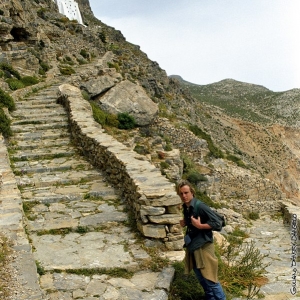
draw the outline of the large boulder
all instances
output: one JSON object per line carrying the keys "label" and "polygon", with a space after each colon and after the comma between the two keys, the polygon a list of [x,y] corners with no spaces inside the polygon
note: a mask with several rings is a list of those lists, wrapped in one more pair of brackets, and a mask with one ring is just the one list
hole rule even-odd
{"label": "large boulder", "polygon": [[116,84],[117,81],[118,80],[110,76],[104,75],[105,76],[101,76],[95,79],[91,79],[88,81],[83,83],[80,87],[82,89],[86,91],[92,98],[105,92],[111,88]]}
{"label": "large boulder", "polygon": [[143,89],[143,88],[127,80],[124,80],[109,90],[103,95],[98,98],[101,109],[107,112],[112,114],[127,113],[132,116],[133,116],[138,126],[145,126],[150,124],[156,116],[158,112],[158,105],[152,101]]}

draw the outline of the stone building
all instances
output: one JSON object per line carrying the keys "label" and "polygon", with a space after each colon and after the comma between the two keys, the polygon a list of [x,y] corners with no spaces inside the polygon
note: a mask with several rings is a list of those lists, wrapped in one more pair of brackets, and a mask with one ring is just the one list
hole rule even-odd
{"label": "stone building", "polygon": [[83,24],[83,23],[80,11],[78,5],[78,3],[73,0],[53,0],[57,5],[60,13],[64,15],[70,19],[71,20],[76,20],[79,22],[77,23]]}

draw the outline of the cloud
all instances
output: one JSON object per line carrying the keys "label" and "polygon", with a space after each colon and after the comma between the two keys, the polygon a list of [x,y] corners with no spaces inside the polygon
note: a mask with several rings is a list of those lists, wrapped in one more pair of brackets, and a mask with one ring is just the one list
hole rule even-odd
{"label": "cloud", "polygon": [[117,0],[103,1],[99,2],[92,0],[90,2],[94,13],[97,18],[121,31],[129,42],[139,45],[151,60],[157,61],[162,68],[166,70],[168,75],[175,74],[182,76],[186,80],[200,84],[207,84],[227,78],[263,85],[270,89],[277,91],[299,87],[300,67],[299,53],[300,43],[298,31],[300,26],[299,16],[300,1],[296,0],[263,0],[239,1],[229,0],[225,1],[219,0],[202,1],[198,0],[167,0],[163,1],[155,0],[144,2],[133,0],[125,1]]}

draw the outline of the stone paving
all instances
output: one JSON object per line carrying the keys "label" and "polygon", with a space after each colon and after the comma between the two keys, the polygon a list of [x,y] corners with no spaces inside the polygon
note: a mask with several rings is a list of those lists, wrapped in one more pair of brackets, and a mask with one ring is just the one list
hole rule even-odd
{"label": "stone paving", "polygon": [[[136,238],[129,226],[128,215],[125,211],[125,206],[118,194],[107,182],[101,171],[94,168],[76,149],[72,144],[68,130],[67,116],[61,105],[56,104],[57,86],[52,87],[41,91],[33,96],[17,102],[17,110],[13,113],[12,128],[14,135],[10,142],[9,149],[10,159],[15,175],[11,174],[15,182],[15,190],[22,192],[18,195],[19,213],[17,223],[22,227],[22,211],[19,205],[23,202],[25,228],[31,245],[27,244],[31,258],[30,268],[35,276],[30,290],[36,292],[24,291],[16,295],[16,299],[125,299],[159,299],[166,300],[169,287],[174,274],[173,268],[166,268],[160,272],[154,272],[142,266],[151,264],[151,258]],[[20,274],[29,271],[29,267],[23,266],[18,270]],[[123,271],[126,276],[109,275],[113,270],[115,273]],[[37,265],[40,276],[37,275]]]}
{"label": "stone paving", "polygon": [[[270,264],[266,269],[266,273],[265,275],[268,280],[266,284],[261,287],[260,293],[266,296],[262,299],[269,300],[282,300],[286,299],[293,300],[300,298],[300,286],[298,280],[296,288],[298,292],[294,296],[293,283],[294,266],[292,268],[292,244],[290,226],[287,224],[283,224],[282,218],[272,218],[268,215],[264,215],[257,220],[251,222],[253,223],[249,230],[249,235],[248,242],[252,240],[255,242],[255,247],[259,249],[262,255],[266,253],[267,257],[263,259],[263,263]],[[292,289],[293,295],[291,292]]]}
{"label": "stone paving", "polygon": [[[167,300],[169,287],[174,274],[173,268],[166,268],[159,273],[141,267],[152,260],[145,250],[137,241],[128,224],[128,216],[124,209],[124,204],[116,191],[106,181],[104,176],[79,154],[71,142],[67,128],[67,118],[61,106],[55,103],[57,86],[53,86],[17,103],[17,110],[13,115],[12,128],[15,134],[9,145],[10,163],[4,140],[0,139],[0,172],[3,176],[2,181],[0,208],[0,229],[15,241],[16,258],[14,263],[18,280],[22,286],[20,291],[15,291],[14,300],[47,299],[51,300],[72,299],[122,299]],[[282,220],[274,220],[266,215],[254,222],[249,231],[250,239],[254,240],[261,252],[270,255],[265,259],[272,264],[266,269],[269,282],[260,289],[266,300],[296,299],[300,297],[299,291],[295,296],[291,294],[293,270],[291,266],[291,240],[289,227],[283,225]],[[124,270],[133,277],[107,275],[108,270]],[[177,250],[178,260],[182,259],[182,252]],[[27,218],[23,218],[22,202],[25,214]],[[9,165],[11,162],[15,176]]]}

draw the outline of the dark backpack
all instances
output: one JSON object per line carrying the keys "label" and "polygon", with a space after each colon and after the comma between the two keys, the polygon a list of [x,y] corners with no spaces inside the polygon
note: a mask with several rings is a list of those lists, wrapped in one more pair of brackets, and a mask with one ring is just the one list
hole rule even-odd
{"label": "dark backpack", "polygon": [[[226,226],[226,221],[225,216],[221,214],[216,211],[211,209],[211,210],[219,221],[219,225],[218,228],[213,228],[214,231],[221,231],[224,226]],[[199,210],[199,206],[201,202],[198,200],[196,201],[195,210],[197,211]]]}

